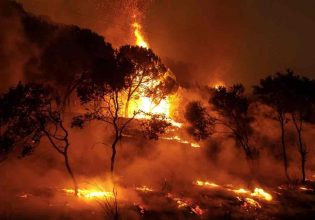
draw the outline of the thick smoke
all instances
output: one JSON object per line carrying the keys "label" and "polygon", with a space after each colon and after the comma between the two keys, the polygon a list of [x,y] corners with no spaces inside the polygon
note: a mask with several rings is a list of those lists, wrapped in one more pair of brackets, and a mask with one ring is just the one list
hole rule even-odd
{"label": "thick smoke", "polygon": [[[0,89],[2,92],[19,81],[38,80],[49,80],[60,85],[69,83],[75,77],[73,72],[81,72],[93,65],[90,61],[106,56],[106,49],[112,49],[110,44],[106,43],[102,35],[115,46],[130,43],[130,17],[130,12],[126,8],[135,8],[140,11],[139,6],[146,8],[147,4],[143,2],[123,1],[68,1],[60,0],[51,5],[46,2],[34,4],[30,1],[24,0],[26,8],[36,13],[49,15],[54,22],[46,18],[34,16],[27,12],[19,5],[6,2],[0,3],[1,16],[0,27],[4,31],[0,33],[1,77]],[[188,145],[164,140],[148,141],[139,132],[137,137],[124,139],[118,147],[117,174],[121,193],[120,198],[141,202],[141,198],[127,190],[140,185],[147,185],[158,190],[190,191],[192,182],[198,179],[211,180],[222,184],[229,183],[242,186],[252,186],[256,184],[269,185],[280,184],[283,180],[283,175],[278,124],[272,120],[266,120],[266,115],[270,115],[270,110],[265,106],[252,106],[256,119],[253,125],[255,129],[252,143],[260,150],[256,180],[250,177],[246,158],[231,138],[223,132],[213,135],[209,140],[201,142],[202,148],[192,148]],[[175,11],[178,7],[174,2],[162,1],[163,4],[152,6],[148,19],[151,30],[148,34],[153,47],[175,74],[183,88],[178,91],[180,98],[174,118],[184,123],[183,113],[187,104],[193,100],[200,100],[204,105],[208,105],[207,88],[197,85],[219,80],[253,82],[248,71],[256,72],[255,61],[244,73],[245,65],[241,58],[235,59],[241,50],[244,59],[249,53],[239,48],[244,39],[239,33],[247,28],[240,25],[247,19],[242,16],[238,17],[239,11],[222,3],[210,4],[215,6],[212,10],[212,22],[198,14],[209,8],[209,1],[202,1],[203,10],[191,1],[183,1],[185,11]],[[0,182],[0,188],[9,189],[1,197],[7,196],[2,207],[7,208],[19,201],[26,191],[31,193],[35,203],[41,209],[39,198],[45,197],[52,206],[66,206],[71,199],[59,198],[55,193],[65,187],[71,187],[71,183],[64,169],[62,159],[47,142],[42,142],[31,156],[20,158],[13,155],[0,165],[0,170],[5,180]],[[81,185],[107,184],[110,155],[111,128],[93,123],[83,130],[71,129],[70,140],[70,158]],[[299,172],[293,164],[298,164],[297,146],[292,127],[288,127],[288,140],[292,176],[298,178]],[[305,132],[306,143],[311,143],[313,132]],[[315,168],[314,162],[310,159],[307,166],[310,170]],[[69,128],[70,120],[74,115],[69,113],[66,124]],[[198,31],[204,32],[203,36],[191,36]],[[69,24],[74,24],[91,29],[97,33]],[[84,9],[95,17],[82,14]],[[188,139],[190,138],[185,131],[180,131]],[[224,10],[228,11],[226,16],[219,13]],[[265,73],[271,69],[267,68],[259,71]],[[232,23],[228,22],[234,17],[238,18]],[[242,61],[239,67],[235,67],[235,63]],[[151,202],[159,205],[158,199]],[[264,61],[257,61],[261,65],[265,65]],[[91,207],[87,216],[95,209]],[[314,154],[311,150],[309,158]],[[188,10],[192,6],[196,7]]]}

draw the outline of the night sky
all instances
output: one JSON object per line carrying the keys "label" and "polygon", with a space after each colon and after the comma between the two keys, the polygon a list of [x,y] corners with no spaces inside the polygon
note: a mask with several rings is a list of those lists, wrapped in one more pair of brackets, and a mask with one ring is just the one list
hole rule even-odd
{"label": "night sky", "polygon": [[[244,0],[240,1],[228,0],[154,0],[145,4],[139,3],[145,15],[142,21],[144,31],[151,48],[169,65],[176,74],[179,80],[183,82],[196,82],[202,84],[211,84],[222,81],[228,84],[239,82],[243,83],[247,86],[257,83],[263,76],[290,68],[294,70],[299,74],[315,78],[315,15],[314,11],[315,1],[311,0],[298,1],[294,0]],[[105,36],[106,40],[110,42],[116,47],[124,44],[131,43],[129,21],[125,18],[129,15],[128,9],[121,7],[121,1],[97,0],[86,1],[80,0],[58,0],[52,1],[20,0],[28,11],[49,17],[53,21],[70,24],[74,24],[91,29]]]}

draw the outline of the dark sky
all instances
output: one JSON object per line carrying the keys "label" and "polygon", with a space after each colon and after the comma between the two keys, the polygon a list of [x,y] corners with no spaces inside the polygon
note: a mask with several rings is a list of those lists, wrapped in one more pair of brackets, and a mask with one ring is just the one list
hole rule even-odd
{"label": "dark sky", "polygon": [[[315,16],[315,0],[309,0],[210,0],[153,0],[146,4],[145,17],[143,23],[147,38],[154,51],[168,63],[182,80],[195,81],[204,84],[211,84],[217,81],[223,81],[228,84],[241,82],[248,86],[257,82],[263,76],[290,68],[303,75],[315,78]],[[59,0],[51,1],[29,0],[20,0],[28,11],[50,17],[54,21],[66,23],[71,23],[90,28],[103,35],[115,46],[131,42],[128,15],[128,9],[121,7],[121,1],[103,0]],[[133,5],[132,0],[123,0],[125,5]]]}

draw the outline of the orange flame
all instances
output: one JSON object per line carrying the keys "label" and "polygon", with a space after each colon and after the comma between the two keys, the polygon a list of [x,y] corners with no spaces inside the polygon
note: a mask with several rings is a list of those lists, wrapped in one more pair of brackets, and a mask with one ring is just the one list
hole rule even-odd
{"label": "orange flame", "polygon": [[134,29],[134,34],[136,38],[136,45],[141,47],[148,48],[149,48],[148,43],[145,41],[141,31],[142,27],[138,22],[134,22],[132,25],[132,26]]}
{"label": "orange flame", "polygon": [[[91,189],[78,189],[78,194],[76,195],[80,198],[88,200],[99,199],[110,199],[114,198],[114,196],[112,192],[103,191],[99,190]],[[75,191],[72,189],[63,189],[63,191],[69,194],[75,194]]]}

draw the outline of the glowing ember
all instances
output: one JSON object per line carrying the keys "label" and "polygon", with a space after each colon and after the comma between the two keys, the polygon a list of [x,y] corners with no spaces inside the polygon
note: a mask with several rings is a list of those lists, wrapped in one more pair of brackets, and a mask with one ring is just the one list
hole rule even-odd
{"label": "glowing ember", "polygon": [[218,187],[220,186],[212,182],[210,182],[204,181],[206,182],[198,180],[195,182],[196,185],[201,186]]}
{"label": "glowing ember", "polygon": [[237,197],[239,200],[243,202],[242,207],[246,209],[248,209],[250,207],[257,208],[261,208],[261,206],[258,202],[251,198],[245,198],[243,201],[241,198]]}
{"label": "glowing ember", "polygon": [[23,194],[23,195],[18,196],[21,198],[28,198],[28,195],[27,194]]}
{"label": "glowing ember", "polygon": [[195,148],[199,148],[200,146],[199,144],[194,142],[190,142],[186,140],[181,139],[179,136],[176,136],[172,137],[166,137],[160,138],[166,140],[170,140],[185,144],[189,144],[190,146]]}
{"label": "glowing ember", "polygon": [[249,191],[242,188],[234,190],[231,190],[237,194],[249,194],[250,192]]}
{"label": "glowing ember", "polygon": [[153,192],[153,189],[151,189],[148,187],[144,185],[140,187],[136,187],[137,192],[138,191],[145,192]]}
{"label": "glowing ember", "polygon": [[[97,190],[81,189],[80,190],[79,188],[77,197],[89,200],[98,199],[110,199],[114,198],[114,196],[112,192],[101,191]],[[63,189],[64,192],[75,195],[75,191],[72,189]]]}
{"label": "glowing ember", "polygon": [[195,208],[191,208],[191,211],[195,213],[196,215],[200,216],[204,214],[206,212],[203,210],[197,205]]}
{"label": "glowing ember", "polygon": [[301,190],[304,191],[315,191],[313,189],[302,186],[298,188]]}
{"label": "glowing ember", "polygon": [[178,208],[186,208],[190,210],[193,213],[199,216],[203,215],[205,212],[205,211],[201,209],[198,205],[193,205],[191,201],[185,200],[181,198],[173,196],[171,193],[168,193],[167,196],[167,198],[171,199],[175,202],[176,202]]}

